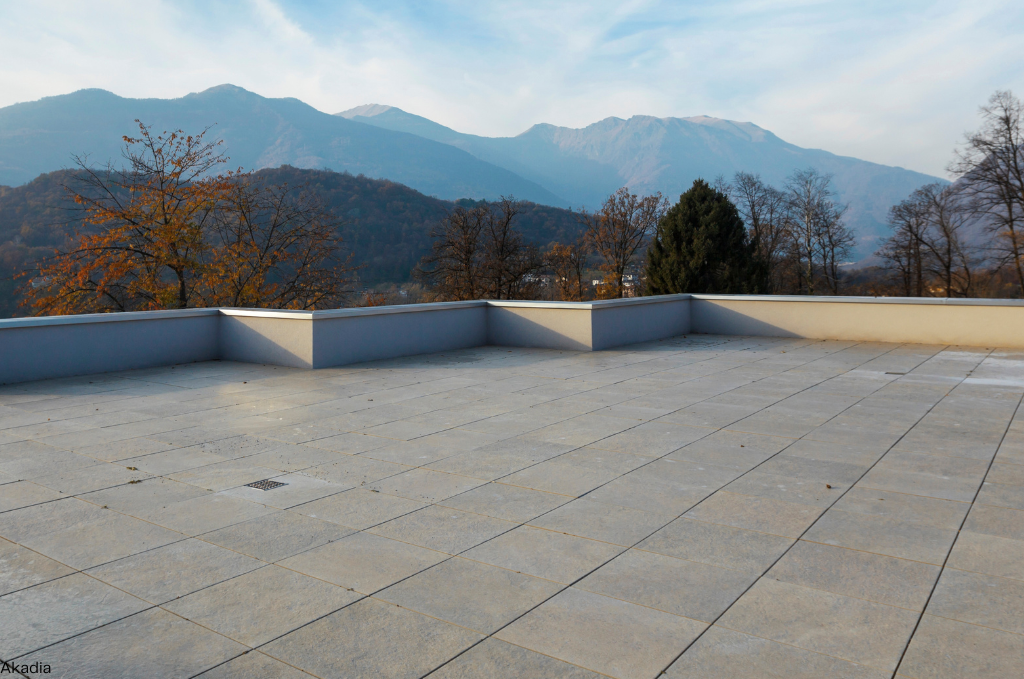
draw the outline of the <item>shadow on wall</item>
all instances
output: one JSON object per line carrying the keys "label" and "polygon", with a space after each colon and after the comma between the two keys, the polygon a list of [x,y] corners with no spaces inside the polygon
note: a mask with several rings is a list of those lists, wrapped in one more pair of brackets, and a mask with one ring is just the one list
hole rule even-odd
{"label": "shadow on wall", "polygon": [[714,303],[701,300],[692,300],[690,311],[690,332],[699,334],[764,336],[794,338],[801,335],[785,328],[754,318],[749,315]]}
{"label": "shadow on wall", "polygon": [[487,308],[484,303],[459,308],[349,316],[317,319],[313,331],[313,367],[321,368],[481,346],[487,343]]}
{"label": "shadow on wall", "polygon": [[593,349],[592,316],[590,308],[572,308],[506,307],[491,306],[486,309],[486,343],[495,346],[536,347],[555,349],[585,351]]}

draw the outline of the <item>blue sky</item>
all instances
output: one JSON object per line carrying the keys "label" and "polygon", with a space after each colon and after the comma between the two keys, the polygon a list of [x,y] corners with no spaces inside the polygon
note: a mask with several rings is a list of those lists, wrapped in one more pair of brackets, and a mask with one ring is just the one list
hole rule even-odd
{"label": "blue sky", "polygon": [[174,97],[229,82],[271,97],[296,97],[324,111],[335,112],[366,103],[392,104],[462,131],[493,136],[518,134],[539,121],[578,128],[606,117],[707,115],[756,123],[793,143],[944,176],[954,146],[977,122],[977,109],[995,89],[1011,89],[1024,97],[1024,2],[997,0],[949,2],[743,0],[712,2],[552,2],[349,2],[257,0],[58,2],[36,0],[0,3],[0,106],[94,86],[132,97]]}

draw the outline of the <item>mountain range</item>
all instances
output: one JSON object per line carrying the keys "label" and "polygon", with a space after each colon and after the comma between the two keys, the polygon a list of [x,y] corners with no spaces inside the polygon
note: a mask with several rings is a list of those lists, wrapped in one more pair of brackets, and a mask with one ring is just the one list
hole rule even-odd
{"label": "mountain range", "polygon": [[697,178],[731,177],[737,170],[760,174],[765,181],[780,186],[794,170],[811,167],[833,174],[839,199],[850,205],[846,218],[858,237],[854,259],[868,257],[888,229],[885,225],[888,208],[925,183],[942,180],[920,173],[796,146],[753,124],[702,116],[686,118],[607,118],[579,130],[540,123],[516,136],[494,138],[465,134],[397,108],[373,104],[330,115],[292,98],[270,99],[231,85],[224,85],[176,99],[127,99],[96,88],[0,108],[0,184],[22,185],[40,174],[72,165],[72,155],[88,156],[89,162],[100,164],[119,159],[122,135],[133,133],[136,118],[158,130],[182,129],[190,133],[213,126],[210,132],[223,140],[232,165],[254,170],[289,165],[301,168],[325,168],[394,181],[439,199],[493,199],[505,194],[543,205],[594,209],[615,189],[625,186],[638,193],[660,192],[673,200]]}

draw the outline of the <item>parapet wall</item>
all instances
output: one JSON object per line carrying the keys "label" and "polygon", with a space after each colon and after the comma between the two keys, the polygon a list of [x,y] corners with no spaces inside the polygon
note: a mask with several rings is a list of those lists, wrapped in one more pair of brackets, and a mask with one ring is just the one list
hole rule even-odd
{"label": "parapet wall", "polygon": [[1024,348],[1024,301],[970,299],[778,296],[690,295],[691,332],[730,335],[767,336],[1009,348]]}
{"label": "parapet wall", "polygon": [[664,296],[579,303],[473,301],[305,312],[297,311],[217,308],[0,320],[0,384],[219,359],[307,368],[319,368],[486,345],[593,351],[691,333],[768,336],[994,347],[1024,349],[1024,302],[1013,300],[962,300],[885,298],[695,295]]}

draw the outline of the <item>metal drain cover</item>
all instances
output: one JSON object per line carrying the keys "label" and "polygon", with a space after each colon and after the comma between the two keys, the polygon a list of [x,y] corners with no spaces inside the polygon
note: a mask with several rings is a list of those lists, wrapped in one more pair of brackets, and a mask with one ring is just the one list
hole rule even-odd
{"label": "metal drain cover", "polygon": [[266,491],[280,487],[288,484],[267,479],[245,484],[246,486]]}

